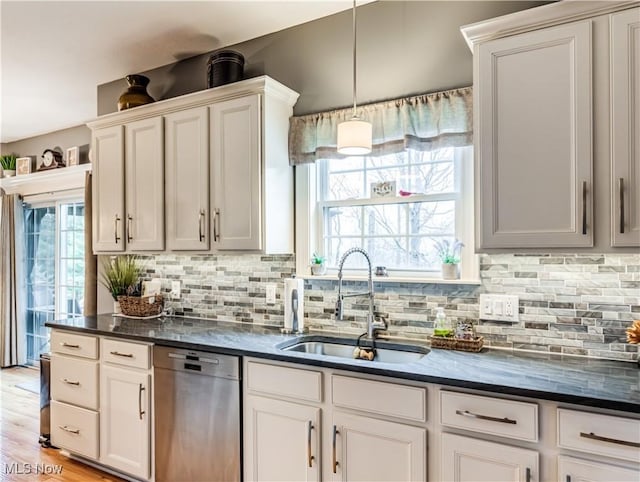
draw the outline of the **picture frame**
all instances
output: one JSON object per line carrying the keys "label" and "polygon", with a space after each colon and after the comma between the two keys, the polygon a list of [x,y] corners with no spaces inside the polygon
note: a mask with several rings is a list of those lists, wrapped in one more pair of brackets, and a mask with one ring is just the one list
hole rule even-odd
{"label": "picture frame", "polygon": [[70,148],[66,149],[66,165],[67,167],[79,165],[80,161],[79,149],[78,145]]}
{"label": "picture frame", "polygon": [[31,157],[21,157],[16,159],[16,175],[23,175],[32,173],[32,161]]}
{"label": "picture frame", "polygon": [[370,183],[371,192],[370,196],[371,198],[390,197],[396,197],[396,181],[384,181],[380,182]]}

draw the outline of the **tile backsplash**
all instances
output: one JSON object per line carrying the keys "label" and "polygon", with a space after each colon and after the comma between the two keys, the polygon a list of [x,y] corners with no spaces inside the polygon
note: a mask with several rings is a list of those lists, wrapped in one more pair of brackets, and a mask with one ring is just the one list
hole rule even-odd
{"label": "tile backsplash", "polygon": [[[638,346],[625,343],[625,331],[633,319],[640,319],[640,254],[500,254],[480,256],[481,285],[375,282],[375,310],[388,315],[391,335],[425,339],[432,333],[436,307],[443,307],[451,320],[479,319],[479,293],[507,293],[519,296],[520,321],[516,323],[480,321],[476,327],[488,345],[545,352],[563,353],[633,361],[638,358]],[[182,298],[168,303],[179,314],[278,326],[283,325],[282,280],[295,272],[295,256],[231,255],[193,256],[163,255],[145,257],[147,278],[162,278],[164,291],[169,291],[169,280],[182,280]],[[333,313],[337,292],[337,281],[312,279],[305,282],[305,313],[307,326],[315,330],[359,334],[365,330],[367,304],[364,298],[345,299],[344,321],[335,321]],[[275,305],[266,305],[265,283],[278,283],[278,297]],[[349,281],[342,284],[347,291],[366,290],[366,282]]]}

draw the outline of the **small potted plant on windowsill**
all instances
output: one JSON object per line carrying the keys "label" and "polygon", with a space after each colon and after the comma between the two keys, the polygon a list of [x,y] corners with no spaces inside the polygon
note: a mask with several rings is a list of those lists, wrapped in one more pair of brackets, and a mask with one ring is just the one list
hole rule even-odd
{"label": "small potted plant on windowsill", "polygon": [[13,154],[8,155],[0,156],[0,165],[2,168],[4,178],[5,177],[13,177],[16,173],[16,164],[17,156]]}
{"label": "small potted plant on windowsill", "polygon": [[436,242],[435,244],[438,255],[442,262],[442,278],[446,280],[460,279],[459,262],[460,264],[460,250],[465,245],[456,238],[452,243],[449,239],[445,239]]}
{"label": "small potted plant on windowsill", "polygon": [[315,275],[324,275],[326,272],[325,257],[314,252],[312,256],[310,265],[312,274]]}

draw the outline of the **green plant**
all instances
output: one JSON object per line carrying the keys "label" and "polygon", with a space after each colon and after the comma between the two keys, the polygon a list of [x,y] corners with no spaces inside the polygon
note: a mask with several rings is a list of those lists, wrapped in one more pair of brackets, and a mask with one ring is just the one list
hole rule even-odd
{"label": "green plant", "polygon": [[435,242],[436,251],[441,260],[443,264],[458,264],[460,261],[460,251],[464,244],[457,239],[452,242],[448,239],[444,239]]}
{"label": "green plant", "polygon": [[311,264],[316,265],[320,265],[324,264],[325,260],[325,257],[314,252],[312,255],[311,262]]}
{"label": "green plant", "polygon": [[14,154],[10,154],[8,155],[0,156],[0,164],[3,170],[16,170],[16,162],[17,156]]}
{"label": "green plant", "polygon": [[102,271],[100,280],[101,284],[109,290],[114,300],[117,301],[117,297],[121,295],[134,295],[138,292],[139,280],[143,268],[137,257],[133,255],[125,255],[102,260]]}

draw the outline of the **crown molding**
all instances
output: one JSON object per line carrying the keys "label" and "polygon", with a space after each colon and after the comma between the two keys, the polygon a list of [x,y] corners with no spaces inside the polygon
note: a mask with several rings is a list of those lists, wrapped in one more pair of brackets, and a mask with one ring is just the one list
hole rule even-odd
{"label": "crown molding", "polygon": [[29,195],[70,190],[75,189],[84,188],[85,184],[85,173],[92,170],[92,166],[89,162],[88,164],[83,164],[27,174],[8,177],[0,179],[0,190],[4,190],[5,194],[12,194]]}
{"label": "crown molding", "polygon": [[576,0],[563,0],[558,2],[526,10],[460,27],[462,33],[469,47],[473,52],[473,46],[480,43],[533,30],[550,27],[570,22],[577,21],[596,16],[603,15],[630,8],[640,6],[640,1],[634,0],[613,1],[603,0],[592,1]]}

